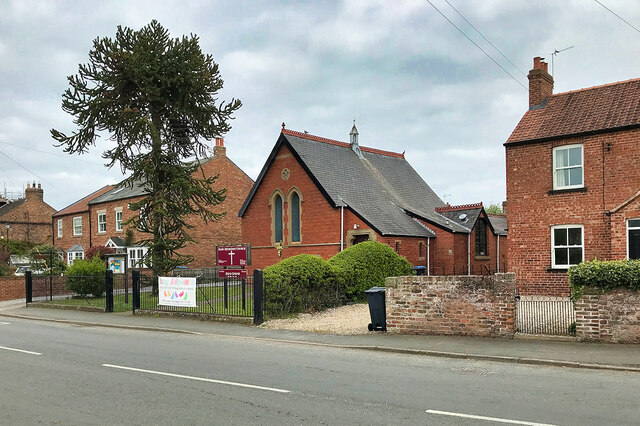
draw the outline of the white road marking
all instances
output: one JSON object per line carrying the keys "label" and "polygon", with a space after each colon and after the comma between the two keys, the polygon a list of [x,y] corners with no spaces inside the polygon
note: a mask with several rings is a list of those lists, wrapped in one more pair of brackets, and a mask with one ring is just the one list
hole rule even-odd
{"label": "white road marking", "polygon": [[523,425],[534,426],[555,426],[550,424],[533,422],[524,421],[490,417],[475,415],[459,413],[443,411],[433,410],[426,410],[427,413],[451,416],[458,417],[481,420],[503,423]]}
{"label": "white road marking", "polygon": [[6,350],[18,352],[35,355],[42,355],[41,353],[25,350],[13,348],[2,346],[0,346],[0,349],[4,349]]}
{"label": "white road marking", "polygon": [[0,325],[10,325],[10,323],[8,322],[0,322]]}
{"label": "white road marking", "polygon": [[292,391],[286,390],[241,383],[220,380],[184,375],[136,368],[107,364],[102,364],[103,367],[113,368],[126,370],[146,373],[159,375],[180,378],[193,380],[214,383],[235,386],[254,389],[271,391],[281,393],[289,393]]}

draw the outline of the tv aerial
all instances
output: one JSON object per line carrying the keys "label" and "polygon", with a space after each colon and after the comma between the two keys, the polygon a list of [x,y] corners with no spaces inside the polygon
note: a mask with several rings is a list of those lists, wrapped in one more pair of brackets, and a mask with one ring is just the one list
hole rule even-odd
{"label": "tv aerial", "polygon": [[574,45],[567,47],[559,50],[555,48],[551,55],[552,61],[552,76],[554,76],[554,57],[561,52],[571,49],[575,47]]}

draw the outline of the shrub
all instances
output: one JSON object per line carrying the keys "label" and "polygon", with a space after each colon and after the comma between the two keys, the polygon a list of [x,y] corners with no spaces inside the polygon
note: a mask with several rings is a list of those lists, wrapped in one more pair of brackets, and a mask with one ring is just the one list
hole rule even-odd
{"label": "shrub", "polygon": [[59,275],[63,273],[66,268],[66,265],[63,259],[62,252],[57,251],[53,246],[45,245],[40,245],[32,249],[30,255],[31,258],[30,267],[34,274],[48,274]]}
{"label": "shrub", "polygon": [[573,266],[568,271],[572,297],[575,300],[580,297],[586,287],[594,288],[606,292],[619,287],[627,288],[636,291],[640,291],[640,260],[630,260],[604,261],[594,260]]}
{"label": "shrub", "polygon": [[67,268],[65,275],[66,277],[66,287],[70,290],[82,296],[92,295],[99,298],[104,293],[106,286],[105,280],[106,270],[106,265],[99,257],[95,257],[89,261],[79,259],[75,260],[73,264]]}
{"label": "shrub", "polygon": [[276,264],[264,269],[265,310],[271,314],[278,315],[301,312],[308,310],[319,310],[339,304],[343,300],[344,291],[340,286],[334,270],[327,262],[316,256],[305,254],[300,254],[283,260]]}
{"label": "shrub", "polygon": [[411,265],[404,257],[400,256],[388,245],[372,241],[367,241],[353,246],[344,250],[328,260],[329,264],[335,268],[340,279],[345,287],[346,295],[353,300],[362,300],[366,297],[364,291],[374,286],[384,286],[385,278],[392,276],[410,275],[411,271]]}
{"label": "shrub", "polygon": [[88,248],[85,252],[85,259],[92,259],[97,256],[102,260],[106,262],[108,255],[115,254],[115,249],[109,247],[103,246],[95,246]]}

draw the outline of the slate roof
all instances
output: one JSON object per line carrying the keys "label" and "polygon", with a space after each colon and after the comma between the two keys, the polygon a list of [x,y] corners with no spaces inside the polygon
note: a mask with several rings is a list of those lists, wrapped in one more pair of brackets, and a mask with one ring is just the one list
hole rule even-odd
{"label": "slate roof", "polygon": [[494,233],[501,236],[507,236],[507,219],[505,215],[488,215],[489,220],[494,230]]}
{"label": "slate roof", "polygon": [[26,200],[25,198],[21,198],[16,200],[0,206],[0,218],[12,210],[16,208],[25,202]]}
{"label": "slate roof", "polygon": [[409,164],[402,154],[360,146],[364,159],[360,159],[347,143],[319,137],[304,133],[283,129],[281,134],[267,161],[240,211],[239,216],[243,215],[280,147],[285,143],[306,170],[333,207],[346,206],[367,223],[381,235],[435,237],[434,232],[413,218],[417,217],[435,225],[451,231],[468,233],[469,229],[451,221],[434,211],[435,207],[444,206],[444,203]]}
{"label": "slate roof", "polygon": [[594,134],[610,131],[640,127],[640,78],[551,95],[541,106],[535,106],[526,112],[504,145],[548,140],[553,138]]}
{"label": "slate roof", "polygon": [[84,249],[82,245],[76,244],[74,245],[66,251],[69,252],[75,252],[84,251]]}
{"label": "slate roof", "polygon": [[125,240],[118,236],[113,236],[109,238],[110,241],[118,247],[121,248],[121,247],[125,247]]}
{"label": "slate roof", "polygon": [[[88,204],[91,205],[107,202],[121,200],[146,195],[151,191],[145,188],[145,183],[141,181],[135,181],[132,186],[126,185],[120,186],[124,183],[122,181],[117,184],[112,186],[111,190],[91,200]],[[201,164],[205,164],[214,157],[208,157],[200,160]]]}
{"label": "slate roof", "polygon": [[105,185],[105,186],[97,190],[81,199],[77,201],[57,212],[52,215],[52,217],[61,216],[69,214],[85,212],[89,210],[88,205],[90,201],[99,196],[112,189],[115,185]]}

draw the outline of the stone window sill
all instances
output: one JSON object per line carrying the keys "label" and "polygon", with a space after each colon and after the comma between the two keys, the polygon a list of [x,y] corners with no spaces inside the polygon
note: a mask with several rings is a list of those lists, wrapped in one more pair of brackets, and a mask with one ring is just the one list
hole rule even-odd
{"label": "stone window sill", "polygon": [[587,192],[588,188],[585,186],[586,187],[572,188],[556,190],[552,190],[548,191],[548,195],[553,195],[570,193],[577,192]]}
{"label": "stone window sill", "polygon": [[486,260],[490,260],[490,256],[475,256],[475,260],[481,261]]}
{"label": "stone window sill", "polygon": [[549,267],[548,269],[547,267],[547,272],[562,272],[566,273],[568,272],[568,268],[555,268]]}

